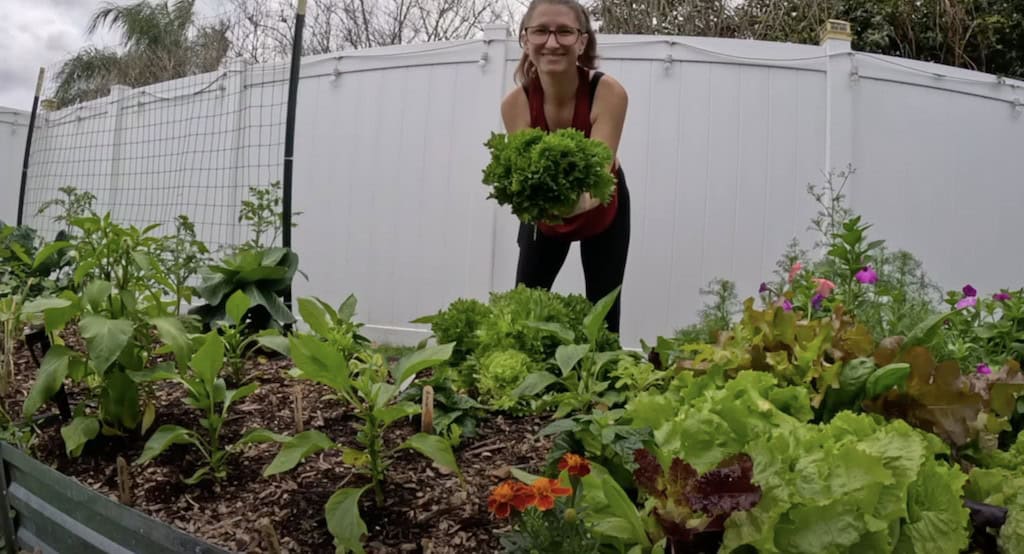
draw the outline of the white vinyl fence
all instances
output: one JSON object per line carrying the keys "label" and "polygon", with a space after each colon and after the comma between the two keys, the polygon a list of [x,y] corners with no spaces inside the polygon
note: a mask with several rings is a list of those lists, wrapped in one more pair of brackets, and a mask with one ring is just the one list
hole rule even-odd
{"label": "white vinyl fence", "polygon": [[[667,334],[695,319],[700,287],[715,276],[735,280],[742,297],[753,295],[793,236],[810,246],[808,224],[816,208],[805,190],[808,183],[822,184],[825,172],[852,164],[856,171],[846,187],[853,209],[875,225],[869,233],[918,255],[930,276],[947,289],[970,282],[981,291],[1022,284],[1024,258],[1016,255],[1015,220],[1024,207],[1024,83],[954,68],[850,51],[850,42],[834,38],[816,46],[719,39],[599,35],[601,69],[624,84],[630,99],[620,156],[631,193],[633,229],[623,299],[623,342],[631,346]],[[498,102],[514,85],[511,75],[521,51],[505,27],[492,27],[478,40],[392,47],[304,58],[298,100],[293,209],[301,211],[292,240],[308,279],[296,276],[296,296],[314,295],[335,304],[352,292],[359,298],[358,316],[377,338],[406,342],[422,338],[425,327],[408,323],[416,317],[437,311],[458,297],[486,298],[488,292],[513,287],[517,251],[515,218],[487,198],[480,175],[489,158],[483,144],[491,131],[502,131]],[[562,293],[584,291],[578,249],[575,245],[554,288]],[[117,206],[116,187],[104,187],[109,205]],[[252,148],[259,140],[239,141],[240,148]],[[235,88],[251,85],[244,74]]]}
{"label": "white vinyl fence", "polygon": [[0,221],[10,224],[15,224],[17,215],[17,207],[28,126],[29,116],[28,112],[0,107]]}

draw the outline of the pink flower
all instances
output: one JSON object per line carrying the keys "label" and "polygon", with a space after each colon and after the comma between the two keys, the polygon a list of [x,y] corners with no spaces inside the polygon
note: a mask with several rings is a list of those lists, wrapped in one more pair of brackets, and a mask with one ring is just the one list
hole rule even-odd
{"label": "pink flower", "polygon": [[816,293],[823,298],[827,298],[835,288],[835,284],[827,279],[821,278],[815,278],[814,281],[817,285]]}
{"label": "pink flower", "polygon": [[978,374],[988,375],[992,373],[992,372],[991,368],[987,365],[983,363],[982,363],[977,366],[976,370]]}
{"label": "pink flower", "polygon": [[956,303],[955,308],[958,310],[963,309],[969,307],[974,307],[977,303],[977,296],[966,296]]}
{"label": "pink flower", "polygon": [[802,270],[803,267],[801,262],[798,261],[792,265],[789,271],[788,282],[792,282],[798,272]]}
{"label": "pink flower", "polygon": [[978,294],[975,288],[969,284],[968,284],[963,287],[962,291],[965,297],[974,297]]}
{"label": "pink flower", "polygon": [[862,268],[856,273],[855,277],[857,281],[863,284],[875,284],[878,280],[877,272],[869,265]]}
{"label": "pink flower", "polygon": [[1011,295],[1005,292],[1001,292],[994,294],[992,298],[997,301],[1003,302],[1004,301],[1008,301],[1011,299]]}

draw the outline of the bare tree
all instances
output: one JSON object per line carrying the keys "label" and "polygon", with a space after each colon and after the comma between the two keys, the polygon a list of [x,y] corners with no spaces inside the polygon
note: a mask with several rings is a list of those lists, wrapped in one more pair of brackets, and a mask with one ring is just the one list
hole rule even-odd
{"label": "bare tree", "polygon": [[[309,55],[389,45],[466,39],[475,36],[485,24],[495,22],[511,23],[516,14],[517,4],[525,0],[506,0],[497,3],[484,0],[309,0],[304,29],[303,54]],[[286,59],[291,55],[295,13],[289,0],[231,0],[233,14],[231,35],[233,44],[232,55],[256,63]]]}

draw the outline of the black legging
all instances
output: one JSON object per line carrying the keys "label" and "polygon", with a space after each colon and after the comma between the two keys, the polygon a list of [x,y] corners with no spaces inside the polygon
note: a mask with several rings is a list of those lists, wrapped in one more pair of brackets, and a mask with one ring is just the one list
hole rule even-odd
{"label": "black legging", "polygon": [[[598,235],[580,241],[581,258],[586,284],[586,297],[594,304],[623,283],[630,236],[630,212],[629,193],[621,166],[618,170],[618,204],[616,216],[610,226]],[[567,256],[572,242],[547,236],[532,224],[522,223],[517,237],[520,250],[516,276],[516,285],[523,284],[529,287],[550,290]],[[605,318],[609,329],[615,333],[619,332],[622,290]]]}

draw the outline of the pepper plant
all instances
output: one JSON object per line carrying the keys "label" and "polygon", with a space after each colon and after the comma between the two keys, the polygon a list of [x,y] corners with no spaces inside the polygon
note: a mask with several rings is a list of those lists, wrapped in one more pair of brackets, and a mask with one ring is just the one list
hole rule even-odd
{"label": "pepper plant", "polygon": [[377,506],[384,505],[383,485],[391,459],[398,450],[413,449],[462,477],[450,445],[443,437],[418,432],[396,447],[389,447],[385,441],[388,427],[399,420],[420,413],[420,405],[406,401],[393,402],[421,371],[447,361],[452,354],[453,344],[424,347],[404,357],[390,369],[381,354],[369,351],[360,352],[351,360],[346,359],[344,353],[326,337],[318,334],[315,326],[312,334],[296,333],[289,337],[289,351],[296,365],[291,376],[327,385],[335,391],[336,398],[348,406],[360,421],[357,437],[358,449],[341,446],[319,431],[311,430],[290,437],[263,430],[254,431],[247,436],[246,442],[280,442],[281,450],[262,474],[268,476],[290,470],[309,456],[327,449],[339,449],[342,453],[342,459],[368,477],[371,482],[360,487],[346,487],[335,492],[326,505],[328,527],[341,551],[363,552],[359,538],[366,533],[366,526],[359,514],[358,505],[361,494],[372,488]]}
{"label": "pepper plant", "polygon": [[203,337],[202,344],[187,365],[190,371],[174,377],[187,391],[185,402],[203,413],[200,422],[205,434],[176,425],[163,425],[151,436],[134,465],[144,465],[175,444],[191,444],[199,451],[206,463],[183,481],[189,484],[194,484],[206,478],[221,479],[226,478],[228,457],[247,441],[241,440],[226,448],[221,442],[221,431],[231,405],[256,391],[259,386],[254,382],[236,389],[228,389],[220,373],[225,361],[224,342],[214,331]]}

